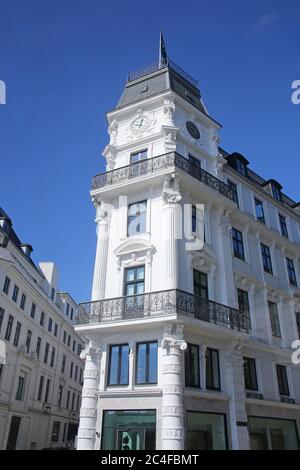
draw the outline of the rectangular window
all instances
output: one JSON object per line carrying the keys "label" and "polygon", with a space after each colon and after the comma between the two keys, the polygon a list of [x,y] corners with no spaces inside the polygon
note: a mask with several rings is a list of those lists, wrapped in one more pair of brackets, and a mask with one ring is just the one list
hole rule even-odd
{"label": "rectangular window", "polygon": [[137,351],[136,374],[136,384],[157,384],[157,342],[146,342],[144,343],[137,343]]}
{"label": "rectangular window", "polygon": [[272,334],[275,337],[281,338],[281,333],[279,319],[277,304],[273,302],[269,301],[268,302],[268,303],[270,319]]}
{"label": "rectangular window", "polygon": [[190,154],[188,155],[188,159],[190,163],[190,171],[193,176],[198,179],[200,178],[201,172],[201,161],[196,158]]}
{"label": "rectangular window", "polygon": [[33,320],[35,316],[36,307],[37,306],[33,303],[32,302],[31,313],[30,315]]}
{"label": "rectangular window", "polygon": [[61,372],[64,373],[65,371],[66,360],[66,356],[64,355],[63,354],[62,359]]}
{"label": "rectangular window", "polygon": [[71,410],[73,411],[74,410],[75,400],[75,392],[72,393],[72,397]]}
{"label": "rectangular window", "polygon": [[274,199],[275,199],[280,202],[282,201],[282,198],[281,191],[277,185],[273,184],[271,185],[272,187],[272,192]]}
{"label": "rectangular window", "polygon": [[300,312],[297,312],[295,313],[296,317],[296,321],[298,333],[299,338],[300,340]]}
{"label": "rectangular window", "polygon": [[227,180],[227,183],[229,187],[232,191],[233,195],[233,201],[236,202],[237,206],[239,207],[238,193],[237,186],[237,185],[230,180]]}
{"label": "rectangular window", "polygon": [[265,224],[265,218],[264,213],[263,202],[255,198],[255,207],[256,219],[261,222]]}
{"label": "rectangular window", "polygon": [[48,330],[51,334],[52,330],[52,326],[53,322],[51,318],[49,318],[48,321]]}
{"label": "rectangular window", "polygon": [[78,373],[78,365],[76,365],[75,369],[74,380],[77,381]]}
{"label": "rectangular window", "polygon": [[8,341],[10,341],[11,333],[13,325],[14,319],[15,318],[11,315],[9,315],[8,322],[7,321],[7,326],[5,335],[5,339]]}
{"label": "rectangular window", "polygon": [[51,354],[50,363],[50,367],[53,367],[54,366],[55,356],[55,347],[52,347]]}
{"label": "rectangular window", "polygon": [[42,400],[42,396],[44,383],[44,376],[40,376],[39,386],[38,391],[37,400],[40,401]]}
{"label": "rectangular window", "polygon": [[278,385],[280,395],[284,396],[288,396],[290,395],[288,381],[286,367],[282,365],[277,364],[276,366]]}
{"label": "rectangular window", "polygon": [[273,274],[272,262],[271,258],[270,249],[269,247],[263,244],[261,244],[261,249],[263,265],[264,270],[266,273]]}
{"label": "rectangular window", "polygon": [[51,439],[51,442],[58,442],[59,438],[60,424],[60,422],[54,421],[53,423]]}
{"label": "rectangular window", "polygon": [[74,340],[73,339],[72,350],[74,353],[75,351],[76,345],[76,341]]}
{"label": "rectangular window", "polygon": [[58,329],[58,325],[59,324],[55,323],[54,328],[54,336],[57,337]]}
{"label": "rectangular window", "polygon": [[83,371],[80,367],[79,376],[79,383],[82,384],[83,384]]}
{"label": "rectangular window", "polygon": [[55,290],[52,286],[51,293],[51,298],[54,302],[55,294]]}
{"label": "rectangular window", "polygon": [[41,341],[42,341],[40,337],[38,337],[37,340],[36,348],[36,352],[37,358],[39,358],[41,346]]}
{"label": "rectangular window", "polygon": [[50,388],[50,379],[47,379],[45,394],[45,403],[48,403]]}
{"label": "rectangular window", "polygon": [[299,443],[297,433],[296,421],[290,420],[269,418],[253,417],[249,416],[248,418],[250,445],[251,450],[299,450]]}
{"label": "rectangular window", "polygon": [[108,385],[128,385],[129,375],[129,344],[124,344],[122,345],[118,345],[110,346],[109,363]]}
{"label": "rectangular window", "polygon": [[10,283],[10,279],[7,277],[6,277],[4,282],[3,291],[6,294],[10,293],[9,292]]}
{"label": "rectangular window", "polygon": [[77,355],[80,356],[82,350],[82,346],[83,345],[79,344],[77,346]]}
{"label": "rectangular window", "polygon": [[207,348],[206,353],[206,388],[209,390],[217,390],[217,391],[221,390],[220,377],[219,355],[219,351],[214,349]]}
{"label": "rectangular window", "polygon": [[19,288],[16,284],[14,287],[12,298],[12,300],[15,302],[17,302],[18,298]]}
{"label": "rectangular window", "polygon": [[65,330],[63,333],[63,342],[65,345],[66,341],[67,334]]}
{"label": "rectangular window", "polygon": [[243,176],[247,177],[248,173],[247,167],[240,159],[236,159],[235,166],[237,171]]}
{"label": "rectangular window", "polygon": [[134,235],[140,233],[146,233],[146,219],[147,201],[142,201],[137,203],[131,204],[128,207],[128,228],[127,232],[128,236]]}
{"label": "rectangular window", "polygon": [[293,260],[289,258],[286,258],[286,263],[288,274],[289,283],[297,287],[297,282],[296,275],[295,271],[294,264]]}
{"label": "rectangular window", "polygon": [[200,388],[200,375],[199,352],[199,346],[192,344],[188,344],[185,353],[185,383],[186,387],[193,387]]}
{"label": "rectangular window", "polygon": [[256,368],[256,364],[255,359],[247,357],[243,357],[244,377],[246,390],[258,391],[258,386]]}
{"label": "rectangular window", "polygon": [[67,393],[66,404],[66,409],[69,409],[70,393],[69,389]]}
{"label": "rectangular window", "polygon": [[196,233],[197,231],[197,211],[196,206],[193,205],[192,208],[192,233]]}
{"label": "rectangular window", "polygon": [[206,299],[208,299],[209,295],[208,294],[208,281],[207,274],[194,269],[193,272],[194,293],[194,294]]}
{"label": "rectangular window", "polygon": [[28,354],[30,351],[31,339],[32,335],[32,331],[30,330],[27,331],[26,344],[26,350]]}
{"label": "rectangular window", "polygon": [[15,399],[19,401],[22,401],[24,397],[25,385],[25,377],[19,375],[17,388],[16,395]]}
{"label": "rectangular window", "polygon": [[243,237],[242,232],[234,228],[233,227],[232,232],[233,249],[234,255],[235,257],[245,261],[244,247],[243,242]]}
{"label": "rectangular window", "polygon": [[19,343],[20,334],[21,330],[21,323],[19,322],[17,322],[16,326],[14,339],[13,344],[17,347]]}
{"label": "rectangular window", "polygon": [[226,418],[224,414],[211,413],[195,412],[187,411],[187,449],[191,451],[198,450],[227,450],[226,422]]}
{"label": "rectangular window", "polygon": [[240,289],[237,289],[238,297],[238,302],[239,310],[243,313],[245,313],[249,315],[250,309],[249,303],[249,299],[248,292]]}
{"label": "rectangular window", "polygon": [[58,388],[58,398],[57,400],[58,406],[61,406],[62,400],[63,390],[63,386],[61,383]]}
{"label": "rectangular window", "polygon": [[70,307],[69,303],[67,303],[66,308],[66,315],[69,316],[69,311]]}
{"label": "rectangular window", "polygon": [[72,307],[71,310],[70,316],[71,322],[73,320],[74,310]]}
{"label": "rectangular window", "polygon": [[139,161],[147,159],[147,149],[145,149],[138,152],[132,153],[130,156],[130,162],[131,164]]}
{"label": "rectangular window", "polygon": [[44,326],[45,316],[44,312],[42,310],[40,317],[40,325],[43,326]]}
{"label": "rectangular window", "polygon": [[22,293],[20,305],[21,310],[24,310],[25,308],[26,299],[26,295],[23,293]]}
{"label": "rectangular window", "polygon": [[68,334],[67,346],[70,347],[71,340],[71,336],[69,335]]}
{"label": "rectangular window", "polygon": [[77,395],[77,400],[76,411],[79,412],[80,404],[80,394]]}
{"label": "rectangular window", "polygon": [[5,311],[4,310],[1,306],[0,308],[0,333],[1,331],[3,322],[4,316]]}
{"label": "rectangular window", "polygon": [[44,356],[44,362],[46,365],[48,361],[49,349],[50,346],[49,343],[46,343],[45,347]]}
{"label": "rectangular window", "polygon": [[70,378],[74,377],[73,376],[73,362],[71,362],[70,367]]}
{"label": "rectangular window", "polygon": [[279,218],[280,228],[281,233],[284,237],[289,238],[288,233],[287,225],[286,221],[286,217],[282,216],[284,215],[279,214]]}
{"label": "rectangular window", "polygon": [[144,293],[145,274],[145,270],[144,266],[140,266],[138,267],[125,269],[124,290],[124,295],[127,296],[140,295]]}

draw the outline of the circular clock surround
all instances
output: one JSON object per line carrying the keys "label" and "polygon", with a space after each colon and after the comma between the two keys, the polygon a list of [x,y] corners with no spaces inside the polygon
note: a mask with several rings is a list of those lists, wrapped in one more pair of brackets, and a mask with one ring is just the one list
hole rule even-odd
{"label": "circular clock surround", "polygon": [[186,128],[189,133],[194,139],[199,140],[200,138],[200,132],[198,128],[193,122],[189,121],[187,121],[186,124]]}
{"label": "circular clock surround", "polygon": [[144,130],[148,127],[149,127],[150,122],[148,117],[144,115],[139,115],[139,116],[135,118],[131,125],[131,128],[133,132],[140,132]]}

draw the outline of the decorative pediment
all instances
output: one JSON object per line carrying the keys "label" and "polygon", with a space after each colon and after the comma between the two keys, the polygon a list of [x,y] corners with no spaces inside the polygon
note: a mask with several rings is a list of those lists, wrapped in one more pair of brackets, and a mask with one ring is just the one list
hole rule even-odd
{"label": "decorative pediment", "polygon": [[114,251],[114,253],[117,258],[117,266],[120,270],[122,262],[127,266],[131,264],[139,263],[143,263],[145,262],[151,264],[152,262],[152,256],[155,249],[152,243],[147,240],[140,238],[130,238],[118,246]]}
{"label": "decorative pediment", "polygon": [[193,268],[204,271],[210,271],[211,269],[216,267],[216,259],[213,252],[208,246],[204,244],[203,248],[201,250],[193,252],[192,257],[192,264]]}

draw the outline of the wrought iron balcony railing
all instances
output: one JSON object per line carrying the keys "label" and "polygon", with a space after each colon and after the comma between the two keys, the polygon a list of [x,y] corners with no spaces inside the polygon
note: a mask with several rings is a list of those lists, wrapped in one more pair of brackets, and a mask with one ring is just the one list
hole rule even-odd
{"label": "wrought iron balcony railing", "polygon": [[132,296],[108,299],[80,304],[78,308],[77,324],[92,324],[128,320],[133,320],[154,317],[173,315],[177,314],[211,323],[235,330],[249,332],[250,328],[250,321],[248,315],[238,310],[200,297],[177,289],[178,290],[171,290],[148,293]]}
{"label": "wrought iron balcony railing", "polygon": [[158,156],[138,161],[129,165],[96,175],[93,179],[92,184],[92,188],[93,190],[125,181],[144,175],[153,173],[160,170],[174,167],[180,169],[191,176],[229,199],[234,200],[234,195],[232,189],[225,183],[209,173],[202,169],[194,166],[192,162],[175,152],[171,152]]}

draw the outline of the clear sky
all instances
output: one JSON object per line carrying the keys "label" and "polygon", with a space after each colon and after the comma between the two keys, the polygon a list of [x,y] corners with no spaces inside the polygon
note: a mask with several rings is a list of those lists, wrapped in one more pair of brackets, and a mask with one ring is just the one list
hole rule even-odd
{"label": "clear sky", "polygon": [[157,59],[159,30],[163,28],[167,51],[171,58],[199,81],[203,99],[211,115],[223,125],[221,145],[228,151],[238,151],[247,157],[252,168],[266,178],[278,178],[288,195],[299,201],[299,156],[300,106],[291,104],[291,83],[300,77],[300,2],[296,0],[254,0],[250,1],[230,0],[151,1],[123,0],[0,0],[0,79],[7,83],[7,105],[0,105],[0,205],[8,212],[22,241],[33,244],[35,261],[55,260],[61,270],[60,288],[69,291],[77,301],[89,300],[90,296],[95,249],[94,209],[89,194],[92,176],[104,170],[104,159],[101,154],[108,140],[105,113],[114,107],[122,91],[127,72],[151,63]]}

